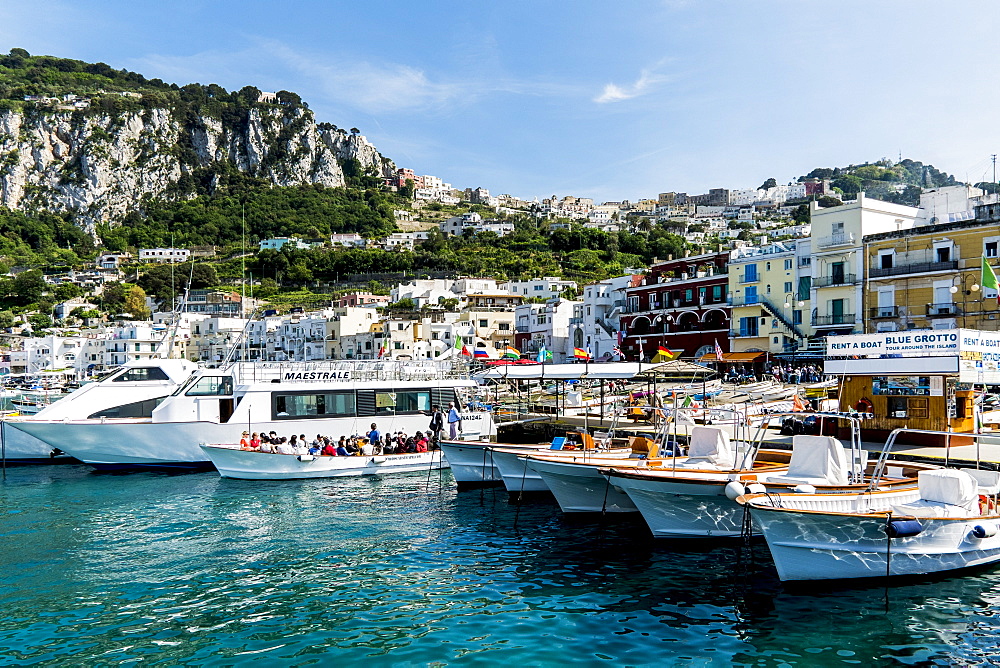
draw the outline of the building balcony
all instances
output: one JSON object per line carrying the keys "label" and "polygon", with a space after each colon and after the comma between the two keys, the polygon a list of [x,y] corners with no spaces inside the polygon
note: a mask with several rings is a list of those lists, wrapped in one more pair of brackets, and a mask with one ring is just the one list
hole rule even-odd
{"label": "building balcony", "polygon": [[929,317],[944,317],[957,315],[961,314],[961,309],[956,303],[938,303],[936,304],[926,304],[926,315]]}
{"label": "building balcony", "polygon": [[846,285],[852,285],[857,283],[857,278],[855,274],[844,274],[837,276],[823,276],[815,278],[812,284],[815,287],[819,288]]}
{"label": "building balcony", "polygon": [[755,295],[753,296],[739,296],[731,298],[727,303],[731,306],[736,307],[761,305],[761,300],[760,296]]}
{"label": "building balcony", "polygon": [[855,325],[856,314],[836,314],[834,315],[814,315],[812,319],[812,324],[814,327],[823,326]]}
{"label": "building balcony", "polygon": [[891,267],[870,267],[869,274],[870,278],[876,278],[909,274],[944,271],[953,271],[958,269],[958,260],[953,261],[939,262],[928,262],[901,264]]}
{"label": "building balcony", "polygon": [[874,319],[887,318],[895,318],[899,316],[899,306],[877,306],[870,308],[869,312],[870,318]]}
{"label": "building balcony", "polygon": [[770,335],[766,333],[760,333],[760,331],[751,331],[729,330],[729,338],[733,339],[736,338],[766,338]]}
{"label": "building balcony", "polygon": [[851,246],[855,244],[855,235],[852,233],[842,233],[820,238],[816,241],[816,246],[819,248],[830,248],[840,246]]}
{"label": "building balcony", "polygon": [[585,320],[581,317],[574,317],[569,319],[569,324],[572,325],[578,325],[583,324],[583,320]]}
{"label": "building balcony", "polygon": [[743,274],[739,276],[739,284],[755,283],[760,281],[760,275],[756,274],[750,275]]}

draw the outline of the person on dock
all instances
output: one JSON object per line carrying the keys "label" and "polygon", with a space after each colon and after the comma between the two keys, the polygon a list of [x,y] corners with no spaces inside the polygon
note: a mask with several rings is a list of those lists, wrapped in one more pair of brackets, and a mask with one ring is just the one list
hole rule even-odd
{"label": "person on dock", "polygon": [[448,419],[450,440],[456,439],[461,425],[461,415],[453,402],[449,403]]}
{"label": "person on dock", "polygon": [[444,416],[441,411],[439,405],[434,405],[429,428],[433,442],[436,443],[440,441],[444,428]]}

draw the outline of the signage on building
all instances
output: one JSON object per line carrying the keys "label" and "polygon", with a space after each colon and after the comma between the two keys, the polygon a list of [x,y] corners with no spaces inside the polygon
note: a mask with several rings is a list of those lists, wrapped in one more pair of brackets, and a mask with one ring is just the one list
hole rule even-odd
{"label": "signage on building", "polygon": [[880,359],[924,357],[946,357],[957,358],[960,381],[972,383],[1000,383],[1000,332],[965,329],[917,330],[857,335],[831,336],[827,338],[827,358]]}

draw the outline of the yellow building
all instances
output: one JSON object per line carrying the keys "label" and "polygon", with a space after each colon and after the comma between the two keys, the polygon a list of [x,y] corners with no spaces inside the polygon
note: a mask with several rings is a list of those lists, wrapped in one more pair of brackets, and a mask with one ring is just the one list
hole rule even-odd
{"label": "yellow building", "polygon": [[761,247],[735,249],[730,256],[728,296],[732,308],[731,315],[730,350],[734,352],[768,352],[774,354],[789,353],[803,349],[813,331],[808,321],[808,304],[810,288],[810,239],[777,242]]}
{"label": "yellow building", "polygon": [[864,236],[866,277],[865,304],[865,332],[886,332],[916,329],[952,329],[957,327],[991,331],[998,330],[1000,321],[995,290],[985,289],[981,286],[982,257],[996,265],[1000,240],[1000,204],[986,204],[975,207],[975,218]]}

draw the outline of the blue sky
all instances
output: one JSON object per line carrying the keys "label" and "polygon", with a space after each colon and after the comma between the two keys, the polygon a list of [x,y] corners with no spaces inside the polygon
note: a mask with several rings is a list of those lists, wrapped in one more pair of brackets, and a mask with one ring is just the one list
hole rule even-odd
{"label": "blue sky", "polygon": [[103,62],[178,83],[216,83],[233,90],[251,83],[264,90],[288,89],[301,94],[321,120],[359,129],[389,158],[420,173],[437,175],[458,187],[482,187],[527,198],[572,194],[603,200],[636,199],[669,190],[701,193],[712,187],[755,187],[770,176],[784,183],[812,169],[902,156],[920,160],[974,182],[993,176],[989,155],[1000,151],[997,27],[1000,3],[880,0],[715,2],[711,0],[532,2],[344,2],[335,0],[227,1],[8,0],[0,4],[0,52],[17,45],[31,52]]}

